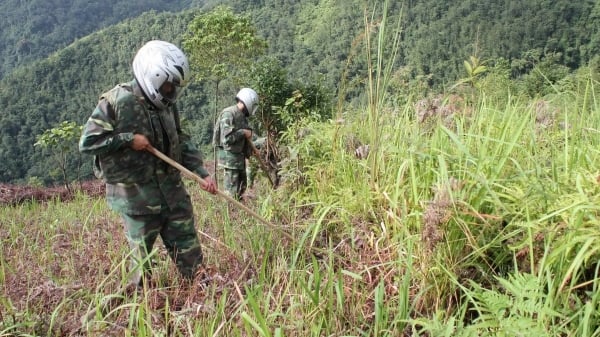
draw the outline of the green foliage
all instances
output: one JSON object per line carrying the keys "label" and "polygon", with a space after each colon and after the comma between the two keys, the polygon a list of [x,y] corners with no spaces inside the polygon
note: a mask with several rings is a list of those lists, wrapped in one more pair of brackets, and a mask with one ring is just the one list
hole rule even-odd
{"label": "green foliage", "polygon": [[[512,60],[523,59],[527,51],[536,49],[547,55],[557,53],[561,55],[561,64],[573,69],[582,65],[593,57],[589,52],[598,48],[597,28],[600,18],[597,13],[599,5],[591,1],[575,2],[563,0],[549,2],[541,0],[507,4],[501,1],[490,1],[483,3],[472,0],[465,0],[458,3],[451,3],[428,0],[410,3],[406,7],[406,17],[410,19],[411,24],[406,26],[402,46],[402,58],[416,75],[431,75],[434,83],[443,85],[451,79],[460,78],[461,68],[460,60],[467,59],[469,55],[478,55],[487,60],[501,58]],[[575,43],[572,36],[577,36]]]}
{"label": "green foliage", "polygon": [[319,83],[312,84],[305,84],[299,80],[292,81],[288,78],[288,74],[279,61],[272,58],[264,58],[250,67],[247,75],[250,80],[250,86],[256,89],[260,95],[261,103],[257,116],[257,126],[268,134],[279,134],[283,132],[294,122],[310,116],[322,119],[330,118],[332,96],[328,89]]}
{"label": "green foliage", "polygon": [[567,332],[554,324],[567,318],[551,308],[549,302],[553,299],[544,288],[543,280],[533,275],[525,274],[510,275],[508,279],[497,278],[502,291],[485,289],[475,284],[472,291],[465,293],[475,301],[474,305],[479,315],[470,329],[492,332],[497,331],[497,336],[513,336],[522,335],[524,331],[537,336],[556,336]]}
{"label": "green foliage", "polygon": [[466,60],[463,62],[467,77],[461,79],[453,86],[456,87],[465,84],[469,85],[472,88],[480,88],[479,80],[484,74],[488,69],[485,65],[485,61],[481,62],[476,56],[470,56],[469,61]]}
{"label": "green foliage", "polygon": [[552,55],[546,55],[539,60],[539,62],[535,62],[535,65],[530,72],[523,76],[521,79],[522,90],[532,97],[539,96],[544,96],[555,93],[557,89],[555,86],[561,80],[567,77],[570,73],[570,69],[558,62],[558,56],[554,54]]}
{"label": "green foliage", "polygon": [[190,58],[191,65],[198,80],[208,79],[220,81],[227,75],[235,75],[242,69],[252,64],[255,58],[263,53],[267,46],[265,41],[257,36],[256,29],[253,27],[249,16],[235,14],[230,7],[219,6],[206,13],[198,14],[189,24],[184,38],[183,45]]}
{"label": "green foliage", "polygon": [[256,115],[257,125],[259,130],[264,130],[267,135],[273,132],[278,133],[286,130],[288,125],[281,120],[275,113],[278,110],[285,104],[286,99],[292,96],[293,89],[287,78],[287,73],[279,61],[273,58],[264,58],[250,67],[248,77],[251,79],[250,86],[256,89],[260,96],[260,105]]}
{"label": "green foliage", "polygon": [[179,11],[188,7],[184,1],[166,3],[158,0],[146,0],[140,1],[120,0],[112,1],[109,5],[105,1],[93,0],[80,0],[58,1],[34,0],[25,1],[15,0],[0,1],[0,12],[4,14],[3,27],[0,31],[0,73],[0,80],[21,66],[31,64],[37,60],[42,59],[65,47],[77,39],[82,38],[106,27],[117,24],[124,20],[138,16],[144,12],[152,10],[159,11]]}
{"label": "green foliage", "polygon": [[[296,205],[311,205],[312,212],[316,217],[320,218],[319,227],[327,236],[338,237],[352,230],[350,218],[370,218],[373,196],[369,186],[370,180],[365,178],[369,169],[364,164],[353,156],[354,148],[347,152],[343,144],[345,140],[353,135],[351,128],[339,130],[329,122],[320,122],[313,118],[306,118],[294,123],[290,129],[284,133],[281,142],[286,151],[282,161],[280,173],[283,187],[279,192],[282,203]],[[313,236],[318,236],[320,230],[316,230]]]}
{"label": "green foliage", "polygon": [[77,147],[77,143],[82,131],[82,126],[78,126],[75,122],[64,121],[55,128],[46,130],[41,134],[37,136],[37,142],[33,145],[49,151],[54,157],[60,171],[64,184],[70,192],[70,187],[67,166],[69,162],[74,162],[73,157],[77,158],[77,165],[80,166],[81,162],[80,156]]}
{"label": "green foliage", "polygon": [[518,93],[517,82],[511,79],[511,71],[510,62],[503,58],[493,60],[489,60],[487,63],[487,69],[483,76],[477,80],[480,87],[480,92],[485,92],[488,100],[492,102],[496,107],[506,102],[505,98],[514,93]]}
{"label": "green foliage", "polygon": [[554,336],[568,334],[567,330],[560,326],[566,318],[562,314],[553,310],[551,306],[552,297],[546,293],[542,279],[530,274],[510,275],[508,279],[498,278],[499,289],[487,289],[474,282],[470,283],[473,289],[465,290],[465,296],[468,300],[468,308],[461,309],[459,313],[475,317],[469,324],[465,324],[460,317],[454,316],[446,321],[441,319],[445,312],[440,312],[438,316],[428,321],[422,320],[414,320],[420,326],[419,333],[426,333],[437,336],[498,336]]}
{"label": "green foliage", "polygon": [[61,152],[65,152],[72,148],[73,142],[78,139],[81,133],[82,127],[77,125],[75,122],[64,121],[58,126],[54,128],[46,130],[43,133],[37,137],[37,142],[33,145]]}

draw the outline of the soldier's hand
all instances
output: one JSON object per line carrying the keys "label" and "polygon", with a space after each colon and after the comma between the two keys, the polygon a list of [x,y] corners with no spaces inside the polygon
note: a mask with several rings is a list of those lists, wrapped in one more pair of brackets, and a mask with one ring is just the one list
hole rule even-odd
{"label": "soldier's hand", "polygon": [[210,176],[208,176],[204,178],[203,179],[205,183],[200,187],[203,189],[208,192],[212,194],[216,194],[217,192],[217,188],[213,180]]}
{"label": "soldier's hand", "polygon": [[135,134],[131,145],[132,148],[137,151],[146,150],[150,144],[150,143],[146,136],[139,134]]}
{"label": "soldier's hand", "polygon": [[252,137],[252,131],[248,129],[243,129],[244,135],[247,139],[251,141]]}

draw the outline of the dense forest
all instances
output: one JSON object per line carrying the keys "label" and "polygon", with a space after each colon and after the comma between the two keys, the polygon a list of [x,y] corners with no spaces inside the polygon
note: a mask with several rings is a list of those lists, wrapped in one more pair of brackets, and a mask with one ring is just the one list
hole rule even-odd
{"label": "dense forest", "polygon": [[77,39],[109,26],[114,25],[128,18],[137,16],[149,10],[178,12],[190,6],[190,1],[179,1],[167,2],[155,0],[124,1],[118,0],[108,3],[100,1],[62,0],[5,0],[0,3],[0,11],[3,15],[3,24],[0,28],[0,78],[2,78],[14,68],[48,56],[53,52],[65,47]]}
{"label": "dense forest", "polygon": [[[228,5],[237,13],[248,16],[269,48],[264,58],[275,60],[289,81],[317,84],[349,101],[360,99],[365,87],[361,81],[368,70],[365,53],[365,17],[385,12],[388,23],[385,28],[397,31],[399,49],[380,45],[384,53],[398,51],[393,63],[395,96],[407,93],[404,88],[416,88],[411,92],[425,97],[428,93],[449,90],[455,83],[466,76],[463,61],[473,56],[488,67],[506,72],[513,80],[520,81],[531,96],[545,96],[553,83],[582,66],[600,64],[600,1],[535,0],[518,2],[501,0],[483,2],[471,0],[455,1],[423,0],[398,1],[383,9],[378,1],[349,0],[345,1],[325,0],[289,1],[275,0],[179,1],[162,2],[150,0],[105,2],[81,0],[61,1],[28,1],[8,0],[0,4],[4,19],[0,34],[0,100],[2,104],[0,116],[0,182],[26,183],[36,179],[47,184],[60,180],[50,168],[55,166],[49,154],[33,146],[38,135],[64,121],[83,123],[95,105],[98,95],[120,82],[128,81],[131,77],[129,66],[135,50],[147,40],[157,38],[180,43],[192,18],[220,4]],[[198,142],[207,142],[213,105],[210,83],[196,82],[181,101],[184,116],[194,128]],[[219,104],[225,105],[238,83],[229,82],[224,85]],[[89,162],[88,158],[78,158],[70,164],[74,172],[81,162]],[[89,170],[83,168],[82,178],[89,177]],[[374,24],[367,30],[376,30],[378,25]]]}

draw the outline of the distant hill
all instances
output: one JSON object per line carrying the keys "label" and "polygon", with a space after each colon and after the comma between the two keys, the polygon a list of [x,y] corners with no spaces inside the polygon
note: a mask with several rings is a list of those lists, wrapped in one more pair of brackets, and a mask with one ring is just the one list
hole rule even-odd
{"label": "distant hill", "polygon": [[111,1],[97,0],[2,0],[0,4],[0,13],[2,13],[2,24],[0,28],[0,79],[17,67],[48,56],[52,53],[67,46],[77,39],[130,18],[137,17],[142,13],[152,10],[159,11],[178,12],[191,6],[191,1],[127,0],[115,0]]}

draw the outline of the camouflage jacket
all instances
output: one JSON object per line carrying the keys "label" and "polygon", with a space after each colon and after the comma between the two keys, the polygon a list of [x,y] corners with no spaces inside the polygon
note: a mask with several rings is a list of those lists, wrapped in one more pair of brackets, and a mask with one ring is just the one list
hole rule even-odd
{"label": "camouflage jacket", "polygon": [[161,207],[166,205],[172,207],[188,194],[183,187],[179,171],[147,151],[136,151],[130,147],[134,134],[144,134],[154,147],[179,163],[203,177],[208,176],[201,154],[191,142],[188,136],[181,130],[177,109],[157,110],[150,104],[145,101],[136,81],[128,83],[121,84],[101,95],[99,102],[84,127],[79,143],[79,149],[81,153],[94,155],[94,173],[107,183],[107,200],[112,209],[129,214],[152,214],[160,212]]}
{"label": "camouflage jacket", "polygon": [[245,159],[251,155],[251,148],[244,134],[243,129],[251,130],[247,118],[243,112],[235,105],[224,109],[219,116],[214,129],[213,138],[213,145],[217,147],[219,163],[221,167],[232,169],[245,169]]}

